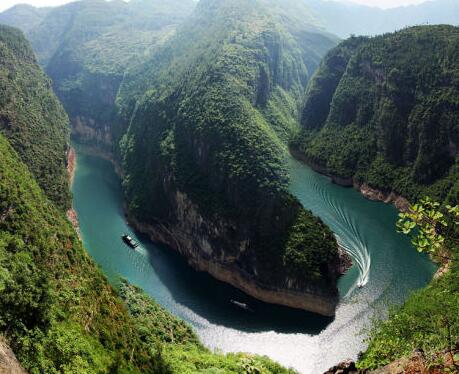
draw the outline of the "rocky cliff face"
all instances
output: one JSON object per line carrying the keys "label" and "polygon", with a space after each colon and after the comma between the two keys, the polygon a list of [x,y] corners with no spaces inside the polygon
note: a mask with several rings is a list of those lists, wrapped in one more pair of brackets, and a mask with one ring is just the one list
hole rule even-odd
{"label": "rocky cliff face", "polygon": [[[280,277],[273,274],[272,279],[259,280],[258,276],[256,260],[250,258],[251,245],[250,239],[246,236],[236,234],[240,223],[226,221],[222,219],[209,221],[199,213],[199,208],[184,194],[177,191],[174,198],[175,207],[171,208],[177,213],[173,224],[159,222],[149,224],[141,223],[133,216],[128,217],[130,223],[139,231],[149,235],[154,242],[162,243],[178,251],[194,269],[208,273],[218,280],[225,282],[264,302],[310,311],[327,316],[333,316],[339,299],[337,293],[324,291],[323,287],[307,286],[299,283],[297,279],[286,276],[282,281],[274,281]],[[330,268],[336,277],[347,268],[339,262],[335,264],[330,264]],[[227,243],[230,237],[232,242]]]}
{"label": "rocky cliff face", "polygon": [[11,349],[5,341],[0,337],[0,373],[5,374],[25,374],[27,373],[22,367],[14,354]]}

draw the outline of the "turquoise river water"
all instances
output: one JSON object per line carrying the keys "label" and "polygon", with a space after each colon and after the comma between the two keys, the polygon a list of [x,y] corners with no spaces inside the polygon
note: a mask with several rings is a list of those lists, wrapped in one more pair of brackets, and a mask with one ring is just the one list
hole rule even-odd
{"label": "turquoise river water", "polygon": [[[304,312],[263,304],[248,297],[236,290],[188,267],[185,261],[171,250],[151,243],[147,238],[137,234],[127,225],[123,214],[120,182],[109,162],[78,150],[76,171],[73,185],[74,207],[78,214],[82,239],[88,251],[114,284],[121,276],[141,287],[167,309],[191,324],[206,346],[225,352],[240,351],[266,355],[288,367],[292,367],[305,374],[319,374],[343,359],[354,358],[365,347],[363,341],[372,316],[382,316],[391,304],[402,302],[412,291],[426,285],[436,269],[428,258],[417,253],[406,238],[396,233],[394,227],[398,212],[392,206],[366,200],[356,190],[339,187],[296,160],[290,160],[291,178],[291,190],[305,206],[319,216],[332,228],[341,244],[352,254],[354,265],[338,282],[342,298],[334,320]],[[124,233],[129,233],[142,243],[136,251],[127,248],[119,238]],[[256,313],[248,313],[230,304],[231,298],[249,303]]]}

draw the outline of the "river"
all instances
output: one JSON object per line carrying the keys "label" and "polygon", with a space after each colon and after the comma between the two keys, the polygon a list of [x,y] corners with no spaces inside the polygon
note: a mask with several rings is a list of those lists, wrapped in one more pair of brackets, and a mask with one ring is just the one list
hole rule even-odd
{"label": "river", "polygon": [[[392,206],[366,200],[357,191],[332,184],[328,179],[295,160],[290,160],[291,190],[305,206],[319,216],[332,228],[341,244],[349,249],[354,261],[352,269],[338,281],[342,298],[334,320],[309,313],[259,303],[236,290],[188,267],[185,261],[171,250],[151,243],[148,239],[135,233],[126,223],[123,214],[121,184],[109,161],[90,155],[79,149],[77,153],[77,165],[72,187],[74,207],[78,214],[82,239],[87,250],[103,270],[111,282],[116,283],[120,276],[141,287],[169,311],[190,323],[206,346],[226,352],[241,351],[266,355],[288,367],[292,367],[305,374],[318,374],[343,359],[354,358],[364,347],[363,340],[372,316],[383,316],[389,305],[402,302],[410,292],[426,285],[435,271],[435,267],[426,256],[417,253],[410,245],[408,239],[396,233],[394,227],[397,217],[397,210]],[[135,251],[127,248],[119,238],[125,232],[140,240],[141,246]],[[239,309],[229,303],[230,298],[248,302],[256,312],[252,314]]]}

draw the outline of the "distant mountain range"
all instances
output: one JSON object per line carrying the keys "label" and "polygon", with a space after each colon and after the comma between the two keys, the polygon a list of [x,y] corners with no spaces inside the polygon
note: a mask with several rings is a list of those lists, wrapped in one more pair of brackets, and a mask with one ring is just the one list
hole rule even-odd
{"label": "distant mountain range", "polygon": [[350,36],[351,34],[360,35],[373,35],[390,32],[404,28],[408,26],[430,24],[446,24],[459,25],[459,1],[455,0],[440,0],[430,1],[417,5],[399,7],[385,10],[378,8],[334,1],[310,0],[304,0],[313,12],[319,24],[327,30],[343,38]]}
{"label": "distant mountain range", "polygon": [[[443,24],[459,25],[459,0],[432,0],[418,5],[404,6],[388,9],[383,9],[345,2],[317,0],[300,0],[289,6],[296,8],[307,6],[311,12],[307,22],[313,22],[327,31],[333,33],[342,38],[346,38],[351,35],[374,35],[398,30],[412,25]],[[0,14],[0,23],[20,28],[26,32],[38,26],[52,8],[36,8],[32,6],[21,4],[13,7]],[[135,3],[145,3],[145,0],[134,0]],[[186,7],[189,7],[189,2],[185,1]],[[82,0],[85,2],[93,0]]]}

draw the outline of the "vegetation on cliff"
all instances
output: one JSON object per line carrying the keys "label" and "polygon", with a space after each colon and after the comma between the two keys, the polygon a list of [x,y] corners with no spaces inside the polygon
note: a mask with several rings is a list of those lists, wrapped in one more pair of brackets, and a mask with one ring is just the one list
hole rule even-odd
{"label": "vegetation on cliff", "polygon": [[[131,124],[121,143],[125,174],[124,185],[131,212],[141,221],[154,224],[159,222],[167,227],[178,220],[177,192],[182,193],[195,205],[208,224],[213,223],[219,228],[216,233],[210,229],[202,235],[212,243],[215,258],[233,257],[232,264],[262,284],[283,288],[289,281],[298,289],[313,285],[326,294],[335,295],[334,279],[336,275],[329,265],[337,256],[337,244],[330,230],[309,212],[288,191],[288,176],[284,165],[286,153],[285,141],[297,128],[298,111],[306,84],[320,57],[320,43],[333,44],[335,39],[315,29],[298,32],[290,22],[280,23],[278,13],[272,13],[264,1],[251,0],[215,1],[206,0],[199,3],[193,16],[178,30],[176,35],[145,64],[133,70],[124,80],[118,99],[121,113]],[[151,196],[162,197],[152,202]],[[289,11],[278,3],[280,10]]]}
{"label": "vegetation on cliff", "polygon": [[439,262],[449,262],[448,272],[431,283],[428,287],[413,294],[402,307],[393,307],[387,319],[376,322],[370,332],[368,349],[359,360],[360,368],[377,368],[404,356],[410,356],[415,349],[421,349],[431,365],[443,365],[444,351],[455,352],[455,345],[459,338],[459,299],[457,210],[447,206],[459,202],[459,166],[458,162],[459,132],[459,28],[450,26],[425,26],[405,29],[396,33],[371,38],[353,37],[343,42],[326,56],[309,86],[302,120],[303,130],[291,144],[293,148],[302,152],[308,161],[323,172],[375,188],[387,193],[394,192],[415,202],[425,195],[431,196],[442,203],[434,203],[429,199],[423,200],[401,215],[400,230],[405,233],[415,233],[412,244],[421,251],[428,250]]}
{"label": "vegetation on cliff", "polygon": [[28,42],[20,31],[7,26],[0,26],[0,132],[4,134],[26,164],[38,182],[50,199],[63,208],[67,208],[70,204],[70,197],[65,166],[69,134],[67,115],[52,91],[50,81],[38,66],[33,52]]}
{"label": "vegetation on cliff", "polygon": [[[66,109],[72,123],[73,136],[79,140],[96,144],[111,152],[120,135],[122,126],[115,111],[115,99],[125,71],[131,66],[142,62],[160,45],[172,35],[177,24],[190,13],[195,4],[193,0],[157,1],[134,0],[129,2],[96,0],[84,0],[49,9],[32,12],[33,7],[19,6],[1,14],[1,19],[24,30],[31,42],[40,63],[52,80],[54,90]],[[30,17],[34,17],[32,27],[28,21]],[[27,11],[30,16],[26,17],[21,16]]]}
{"label": "vegetation on cliff", "polygon": [[451,26],[420,26],[368,39],[352,38],[329,53],[311,84],[302,121],[303,131],[293,144],[312,162],[331,174],[346,178],[352,178],[359,184],[365,183],[386,193],[393,191],[413,201],[425,195],[454,204],[458,202],[459,188],[459,167],[457,161],[457,150],[459,146],[459,28]]}
{"label": "vegetation on cliff", "polygon": [[0,329],[7,338],[21,363],[29,372],[64,373],[86,372],[91,373],[120,369],[133,372],[152,372],[155,363],[143,348],[138,332],[129,318],[127,311],[105,279],[86,254],[70,224],[45,196],[25,166],[3,136],[0,137],[0,288],[1,292],[0,311]]}

